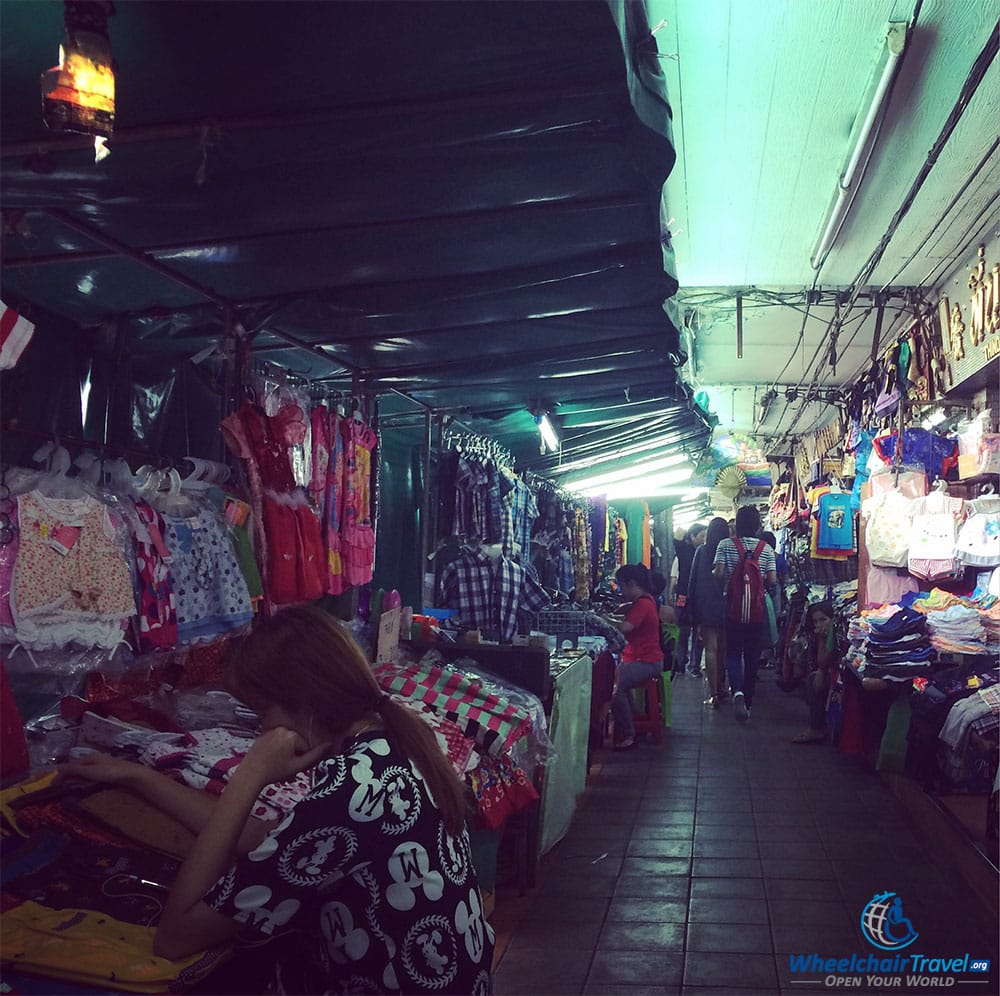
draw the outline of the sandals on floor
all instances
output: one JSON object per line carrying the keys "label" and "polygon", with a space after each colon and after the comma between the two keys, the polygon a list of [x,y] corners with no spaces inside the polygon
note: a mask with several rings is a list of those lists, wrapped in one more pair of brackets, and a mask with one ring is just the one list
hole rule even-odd
{"label": "sandals on floor", "polygon": [[810,730],[799,734],[793,738],[791,742],[797,744],[814,744],[823,743],[826,739],[826,733]]}

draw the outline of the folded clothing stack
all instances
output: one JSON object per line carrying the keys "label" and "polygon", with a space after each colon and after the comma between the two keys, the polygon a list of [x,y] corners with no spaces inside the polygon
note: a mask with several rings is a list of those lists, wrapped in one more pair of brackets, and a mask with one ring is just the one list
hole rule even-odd
{"label": "folded clothing stack", "polygon": [[987,654],[986,635],[981,619],[981,613],[975,607],[959,604],[954,604],[944,609],[927,612],[927,625],[931,635],[931,641],[936,650],[955,653]]}
{"label": "folded clothing stack", "polygon": [[929,672],[931,664],[937,657],[929,635],[926,616],[907,606],[886,619],[878,620],[870,618],[870,632],[865,651],[865,676],[904,680]]}
{"label": "folded clothing stack", "polygon": [[988,652],[995,655],[1000,651],[1000,601],[987,609],[979,609],[979,616],[984,632],[984,637]]}

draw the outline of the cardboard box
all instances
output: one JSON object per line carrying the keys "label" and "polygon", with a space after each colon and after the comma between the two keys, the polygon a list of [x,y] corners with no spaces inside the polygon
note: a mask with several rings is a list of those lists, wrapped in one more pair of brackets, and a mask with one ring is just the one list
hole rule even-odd
{"label": "cardboard box", "polygon": [[980,447],[979,456],[979,474],[1000,474],[1000,434],[991,434],[984,434]]}
{"label": "cardboard box", "polygon": [[958,472],[960,480],[978,476],[978,454],[961,454],[958,459]]}
{"label": "cardboard box", "polygon": [[1000,434],[985,434],[982,439],[978,453],[960,454],[958,465],[959,479],[965,479],[986,474],[1000,474]]}

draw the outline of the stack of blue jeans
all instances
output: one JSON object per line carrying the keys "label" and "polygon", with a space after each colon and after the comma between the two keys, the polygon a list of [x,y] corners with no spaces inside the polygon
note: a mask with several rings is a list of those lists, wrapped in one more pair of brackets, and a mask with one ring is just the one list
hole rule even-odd
{"label": "stack of blue jeans", "polygon": [[907,606],[884,621],[871,623],[871,632],[865,652],[866,661],[864,675],[870,677],[903,679],[928,673],[937,655],[931,644],[926,616]]}

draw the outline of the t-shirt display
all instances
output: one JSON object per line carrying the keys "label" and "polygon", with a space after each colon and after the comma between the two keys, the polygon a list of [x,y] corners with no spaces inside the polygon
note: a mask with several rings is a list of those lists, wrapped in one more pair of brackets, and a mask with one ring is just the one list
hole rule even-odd
{"label": "t-shirt display", "polygon": [[836,550],[853,552],[855,548],[854,520],[850,494],[839,491],[830,491],[820,497],[818,503],[818,528],[817,547],[826,550]]}

